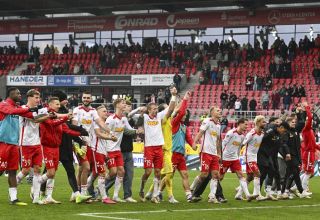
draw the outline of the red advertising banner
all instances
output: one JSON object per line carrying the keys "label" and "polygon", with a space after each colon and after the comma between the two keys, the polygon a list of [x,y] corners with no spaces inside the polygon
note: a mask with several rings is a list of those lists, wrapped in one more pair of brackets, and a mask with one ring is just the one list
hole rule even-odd
{"label": "red advertising banner", "polygon": [[124,30],[147,29],[166,29],[168,28],[181,29],[215,27],[229,27],[261,25],[301,24],[313,24],[320,23],[320,8],[295,8],[291,9],[256,10],[253,15],[247,11],[221,11],[189,13],[165,14],[130,15],[95,17],[89,17],[44,19],[38,20],[34,19],[28,20],[16,20],[0,21],[0,34],[36,33],[74,32],[88,32],[108,30]]}

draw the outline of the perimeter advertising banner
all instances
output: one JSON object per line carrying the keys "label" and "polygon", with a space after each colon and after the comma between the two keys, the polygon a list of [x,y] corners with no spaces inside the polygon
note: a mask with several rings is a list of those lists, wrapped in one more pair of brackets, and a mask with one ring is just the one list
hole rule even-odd
{"label": "perimeter advertising banner", "polygon": [[7,86],[47,86],[47,76],[31,75],[28,75],[24,76],[7,76]]}
{"label": "perimeter advertising banner", "polygon": [[68,18],[41,19],[23,20],[8,20],[0,22],[0,34],[38,33],[73,32],[90,32],[108,30],[162,29],[181,29],[215,27],[231,27],[257,25],[273,25],[296,24],[315,24],[320,22],[320,8],[312,8],[270,9],[254,11],[254,14],[246,10],[226,11],[221,11],[194,13],[161,14],[105,16],[90,17]]}
{"label": "perimeter advertising banner", "polygon": [[104,76],[88,76],[88,85],[91,86],[130,86],[131,84],[131,76],[129,75],[122,75],[124,76],[116,75],[106,75]]}
{"label": "perimeter advertising banner", "polygon": [[87,76],[68,76],[64,75],[62,76],[48,76],[48,86],[86,86],[87,84]]}

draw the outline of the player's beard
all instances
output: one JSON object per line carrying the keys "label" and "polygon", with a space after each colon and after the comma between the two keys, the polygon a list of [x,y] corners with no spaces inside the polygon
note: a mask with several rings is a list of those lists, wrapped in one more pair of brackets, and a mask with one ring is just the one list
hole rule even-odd
{"label": "player's beard", "polygon": [[91,103],[90,102],[86,104],[84,103],[82,104],[86,107],[89,107]]}

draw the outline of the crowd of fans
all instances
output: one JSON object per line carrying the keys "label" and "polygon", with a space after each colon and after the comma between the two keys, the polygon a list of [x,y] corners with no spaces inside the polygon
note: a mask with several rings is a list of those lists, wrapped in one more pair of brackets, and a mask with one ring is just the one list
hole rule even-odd
{"label": "crowd of fans", "polygon": [[271,97],[267,91],[261,95],[261,101],[253,98],[249,101],[247,97],[247,94],[242,97],[238,97],[232,92],[228,93],[227,89],[221,93],[220,97],[221,103],[221,108],[234,109],[237,111],[256,111],[257,106],[259,101],[262,105],[262,109],[268,110],[271,108],[274,110],[280,109],[289,110],[292,103],[295,103],[295,98],[298,103],[302,97],[306,97],[305,88],[301,85],[286,85],[288,86],[283,85],[282,89],[274,90],[271,95]]}

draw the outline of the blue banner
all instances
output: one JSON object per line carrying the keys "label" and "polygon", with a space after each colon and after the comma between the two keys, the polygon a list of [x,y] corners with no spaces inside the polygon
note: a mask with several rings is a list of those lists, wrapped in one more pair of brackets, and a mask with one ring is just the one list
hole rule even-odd
{"label": "blue banner", "polygon": [[48,86],[85,86],[88,84],[87,77],[88,76],[48,76]]}

